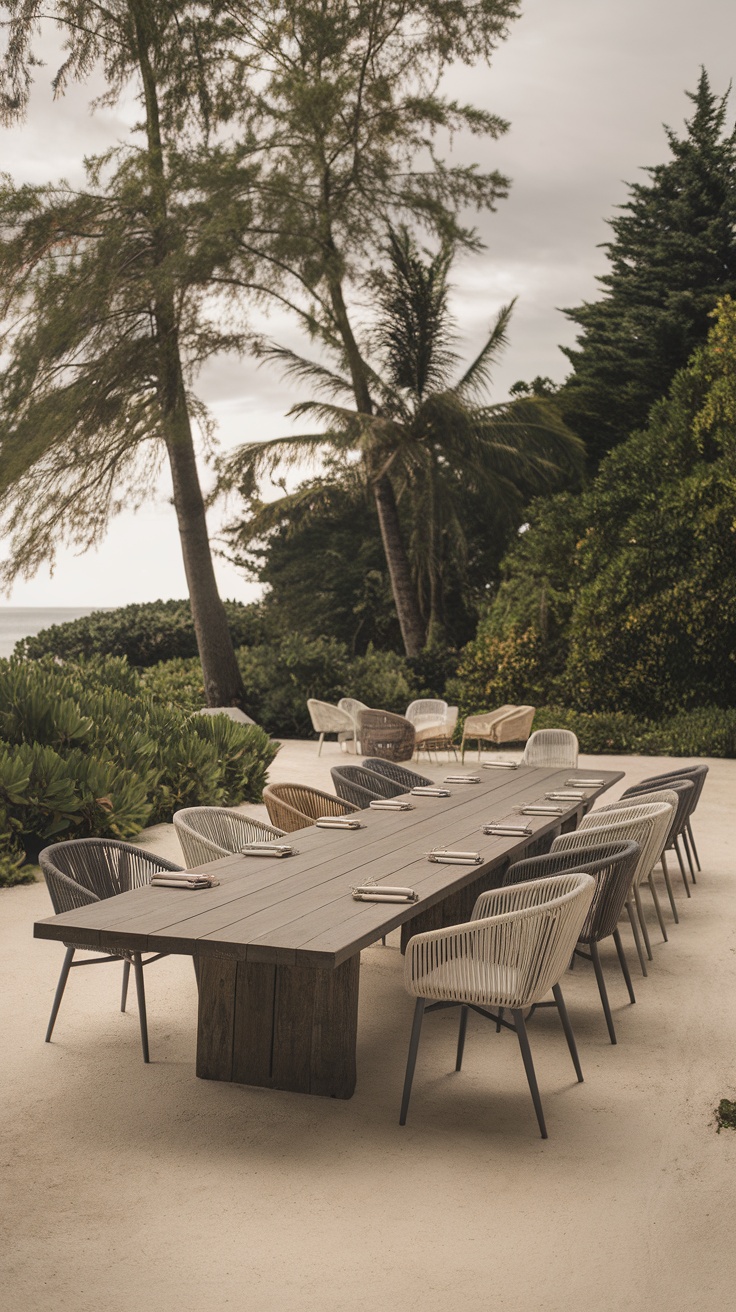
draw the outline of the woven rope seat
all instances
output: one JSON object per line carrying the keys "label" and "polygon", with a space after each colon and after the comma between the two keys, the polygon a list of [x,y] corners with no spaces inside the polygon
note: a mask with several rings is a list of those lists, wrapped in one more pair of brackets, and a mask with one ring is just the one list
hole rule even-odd
{"label": "woven rope seat", "polygon": [[[684,768],[661,775],[651,777],[641,782],[638,786],[643,789],[657,789],[677,786],[684,782],[692,782],[693,792],[689,800],[685,822],[682,828],[678,827],[674,845],[681,871],[685,872],[678,840],[681,835],[691,875],[692,882],[696,884],[695,867],[701,869],[692,829],[692,817],[698,805],[709,767],[703,764]],[[625,796],[633,793],[633,788],[626,791]],[[688,896],[691,896],[689,887],[687,887]]]}
{"label": "woven rope seat", "polygon": [[[130,844],[113,839],[85,838],[52,844],[40,853],[39,861],[56,915],[113,897],[149,883],[153,875],[174,871],[181,871],[182,867]],[[144,961],[139,951],[107,951],[102,955],[75,963],[73,959],[77,951],[92,951],[88,944],[65,942],[66,950],[46,1035],[46,1042],[50,1041],[70,970],[75,967],[124,960],[121,1011],[125,1011],[130,968],[132,963],[135,971],[143,1060],[149,1062],[148,1036],[143,975],[143,967],[165,955],[159,952]]]}
{"label": "woven rope seat", "polygon": [[[399,793],[407,792],[418,786],[430,786],[433,781],[417,772],[388,760],[381,758],[369,758],[363,760],[362,767],[399,786]],[[396,792],[386,793],[382,796],[397,796]]]}
{"label": "woven rope seat", "polygon": [[336,792],[339,797],[362,809],[368,807],[371,801],[399,796],[405,789],[400,785],[360,765],[349,764],[331,767],[331,775]]}
{"label": "woven rope seat", "polygon": [[337,706],[315,699],[307,699],[307,705],[314,731],[319,735],[318,755],[321,754],[325,734],[336,734],[338,742],[342,744],[354,740],[354,725],[353,718],[348,713]]}
{"label": "woven rope seat", "polygon": [[253,841],[266,841],[281,837],[284,831],[229,808],[209,806],[182,809],[174,813],[173,822],[182,850],[187,869],[231,854],[240,852],[244,845]]}
{"label": "woven rope seat", "polygon": [[535,713],[533,706],[505,704],[493,711],[466,717],[463,727],[461,750],[461,757],[463,761],[467,742],[477,741],[479,761],[481,754],[481,743],[485,741],[497,746],[505,743],[526,741],[529,736]]}
{"label": "woven rope seat", "polygon": [[414,753],[416,736],[414,727],[405,717],[381,710],[367,709],[359,712],[358,721],[358,735],[362,751],[368,755],[398,762],[410,760]]}
{"label": "woven rope seat", "polygon": [[538,767],[577,767],[579,747],[576,735],[569,730],[559,729],[547,729],[534,732],[528,740],[522,759],[522,764]]}
{"label": "woven rope seat", "polygon": [[360,808],[333,795],[302,784],[280,783],[267,785],[263,793],[263,799],[272,822],[280,827],[283,832],[288,833],[311,825],[317,819],[323,816],[338,816],[353,813]]}

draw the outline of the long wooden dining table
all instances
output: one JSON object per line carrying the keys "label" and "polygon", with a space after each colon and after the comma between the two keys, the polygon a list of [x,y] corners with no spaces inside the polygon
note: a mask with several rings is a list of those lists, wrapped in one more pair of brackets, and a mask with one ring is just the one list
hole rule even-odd
{"label": "long wooden dining table", "polygon": [[[347,831],[309,827],[287,836],[298,852],[282,859],[235,854],[199,867],[218,876],[218,886],[196,891],[147,886],[35,923],[35,937],[84,944],[94,950],[121,950],[192,955],[199,989],[196,1072],[199,1077],[344,1098],[352,1097],[355,1086],[360,951],[401,926],[402,948],[414,933],[468,920],[478,894],[500,884],[509,862],[547,849],[556,833],[574,828],[596,797],[623,777],[621,772],[594,770],[595,785],[578,786],[585,799],[566,801],[560,815],[519,815],[515,808],[544,799],[546,793],[570,788],[581,769],[519,767],[478,769],[479,783],[450,783],[447,797],[411,796],[412,811],[363,810],[355,815],[364,827]],[[413,887],[419,898],[413,905],[354,901],[352,887],[369,881]],[[482,862],[472,865],[433,864],[426,854],[437,846],[479,853]],[[530,835],[485,836],[483,824],[502,820],[529,825]]]}

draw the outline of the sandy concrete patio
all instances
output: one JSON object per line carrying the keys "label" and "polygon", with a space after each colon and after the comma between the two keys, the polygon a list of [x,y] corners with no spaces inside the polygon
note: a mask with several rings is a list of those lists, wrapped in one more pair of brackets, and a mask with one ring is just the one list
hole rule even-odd
{"label": "sandy concrete patio", "polygon": [[[591,967],[576,968],[564,985],[587,1082],[577,1086],[557,1020],[550,1011],[536,1014],[529,1031],[551,1138],[540,1141],[515,1038],[471,1016],[463,1073],[453,1073],[457,1016],[442,1012],[427,1019],[407,1127],[398,1127],[398,1110],[413,1006],[403,989],[397,935],[362,955],[357,1092],[345,1102],[201,1081],[194,1076],[196,988],[190,959],[169,956],[146,972],[152,1064],[140,1060],[136,1009],[119,1013],[120,967],[106,966],[72,973],[51,1046],[42,1042],[61,961],[61,945],[32,939],[32,921],[51,913],[44,884],[0,891],[2,1046],[3,1237],[0,1241],[0,1307],[11,1312],[124,1312],[144,1306],[175,1312],[228,1308],[258,1312],[356,1312],[370,1309],[431,1312],[467,1306],[501,1312],[660,1312],[721,1312],[735,1303],[736,1133],[715,1133],[712,1110],[721,1097],[736,1097],[736,868],[734,820],[736,761],[713,761],[695,826],[704,871],[688,902],[678,879],[681,920],[665,946],[652,923],[655,958],[648,980],[641,978],[625,931],[638,1005],[631,1007],[607,946],[604,957],[620,1044],[609,1045]],[[329,788],[329,768],[340,756],[337,746],[289,743],[276,759],[271,778],[296,778]],[[584,767],[624,768],[629,783],[667,767],[663,758],[581,758]],[[162,825],[144,835],[146,846],[179,857],[173,830]]]}

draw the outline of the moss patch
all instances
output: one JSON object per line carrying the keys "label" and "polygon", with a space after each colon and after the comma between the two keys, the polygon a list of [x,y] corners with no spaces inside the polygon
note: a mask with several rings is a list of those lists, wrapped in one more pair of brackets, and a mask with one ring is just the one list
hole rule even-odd
{"label": "moss patch", "polygon": [[736,1102],[724,1098],[720,1102],[715,1111],[717,1132],[720,1133],[721,1129],[726,1128],[736,1130]]}

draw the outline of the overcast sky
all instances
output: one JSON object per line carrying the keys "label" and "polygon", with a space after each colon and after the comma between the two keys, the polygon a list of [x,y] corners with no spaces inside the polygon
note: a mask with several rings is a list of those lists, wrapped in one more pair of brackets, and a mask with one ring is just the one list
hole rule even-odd
{"label": "overcast sky", "polygon": [[[480,223],[487,250],[459,264],[454,273],[454,306],[468,351],[478,345],[500,305],[518,294],[509,348],[496,376],[496,399],[503,399],[514,380],[544,374],[561,381],[567,368],[558,346],[572,342],[574,331],[558,310],[596,295],[595,276],[606,268],[599,244],[607,238],[605,219],[626,196],[626,182],[635,180],[640,167],[667,158],[662,123],[680,128],[691,107],[683,92],[694,89],[701,64],[708,70],[715,91],[724,91],[736,70],[736,4],[729,0],[579,0],[526,0],[522,17],[489,68],[457,71],[447,82],[450,93],[493,110],[511,122],[510,132],[478,161],[507,173],[513,181],[510,197]],[[175,519],[164,478],[148,508],[116,519],[104,545],[82,556],[60,551],[53,579],[44,570],[33,580],[17,584],[6,603],[23,606],[107,606],[186,594]],[[124,132],[124,124],[108,111],[89,117],[85,90],[78,88],[54,104],[41,69],[28,123],[4,133],[2,169],[19,181],[42,182],[62,175],[74,180],[83,155],[103,148]],[[221,443],[225,447],[289,431],[284,416],[294,396],[275,373],[235,359],[222,359],[207,367],[198,388],[218,420]],[[216,567],[223,595],[249,600],[258,592],[223,562]],[[477,142],[458,140],[454,150],[470,159]],[[275,319],[270,330],[283,340],[287,326]],[[211,532],[217,530],[217,514],[211,515]]]}

